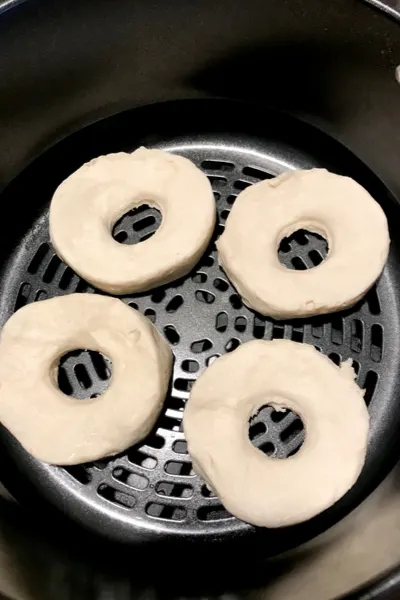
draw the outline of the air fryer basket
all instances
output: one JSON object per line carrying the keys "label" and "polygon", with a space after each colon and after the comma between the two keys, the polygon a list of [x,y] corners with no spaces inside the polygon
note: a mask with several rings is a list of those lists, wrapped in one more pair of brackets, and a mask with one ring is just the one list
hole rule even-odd
{"label": "air fryer basket", "polygon": [[[40,2],[27,0],[0,18],[0,182],[8,185],[0,197],[7,213],[0,243],[0,323],[26,303],[71,292],[97,293],[57,258],[49,242],[47,220],[49,202],[57,184],[87,160],[106,152],[131,151],[140,145],[162,148],[188,157],[204,170],[213,185],[218,211],[218,223],[211,246],[191,275],[169,286],[122,299],[150,317],[173,347],[175,361],[172,388],[155,431],[141,444],[112,459],[66,469],[45,465],[29,456],[5,430],[0,431],[1,478],[16,497],[44,524],[51,518],[53,532],[71,532],[73,546],[86,530],[118,543],[125,542],[149,556],[158,549],[161,563],[190,560],[192,549],[206,548],[204,562],[223,548],[224,556],[263,558],[280,553],[324,531],[358,505],[384,477],[399,456],[396,438],[399,422],[399,278],[398,203],[385,184],[399,197],[398,160],[398,88],[393,71],[400,59],[397,27],[360,2],[336,0],[322,6],[320,0],[221,2],[199,0],[189,3],[156,1]],[[232,518],[192,471],[181,427],[182,414],[192,383],[215,357],[248,340],[279,337],[313,344],[335,362],[352,358],[371,413],[371,433],[366,466],[356,486],[337,505],[305,524],[277,531],[260,531]],[[368,189],[386,211],[391,229],[391,255],[381,279],[360,304],[345,313],[303,321],[274,322],[247,310],[219,267],[214,245],[237,194],[246,186],[289,169],[317,166],[351,176]],[[296,452],[303,440],[302,424],[294,414],[280,415],[266,408],[252,421],[249,432],[254,444],[267,454],[282,458]],[[91,352],[73,353],[61,366],[59,384],[64,391],[82,398],[103,392],[110,374],[109,364]],[[323,239],[301,233],[280,249],[281,260],[290,268],[309,268],[321,261],[327,251]],[[153,233],[161,220],[157,211],[148,209],[126,215],[116,226],[113,234],[120,243],[138,242]]]}
{"label": "air fryer basket", "polygon": [[[379,282],[359,305],[345,313],[289,322],[274,322],[246,308],[218,264],[215,243],[238,193],[247,186],[293,168],[325,167],[336,172],[352,176],[368,189],[386,210],[390,223],[396,222],[399,211],[389,192],[368,169],[340,145],[314,129],[284,115],[262,110],[263,127],[258,107],[238,103],[203,101],[174,102],[139,108],[90,126],[51,149],[23,172],[3,194],[3,203],[18,210],[21,200],[34,190],[35,201],[13,232],[1,273],[0,315],[2,324],[21,305],[72,292],[97,293],[55,255],[48,238],[48,204],[55,187],[82,162],[117,149],[131,151],[142,144],[175,152],[193,160],[206,173],[212,183],[218,211],[218,223],[210,247],[190,276],[145,294],[123,297],[124,302],[148,315],[173,347],[175,359],[172,388],[154,432],[142,443],[113,458],[63,469],[36,461],[3,429],[1,440],[11,476],[7,482],[17,497],[27,495],[29,486],[34,488],[35,496],[54,505],[83,525],[116,541],[150,541],[164,536],[189,541],[251,539],[255,534],[280,541],[269,544],[271,554],[281,551],[331,525],[350,509],[359,503],[382,478],[394,460],[393,444],[400,418],[397,395],[400,363],[398,345],[399,309],[395,291],[398,285],[398,249],[395,233],[389,262]],[[359,481],[347,497],[311,522],[279,532],[260,532],[230,515],[193,471],[182,430],[182,414],[193,382],[215,358],[252,339],[270,339],[283,338],[312,344],[337,364],[351,357],[371,415],[371,431],[367,462]],[[260,411],[249,427],[253,443],[268,455],[284,458],[296,452],[304,439],[301,419],[290,413],[278,413],[267,407]],[[59,380],[64,392],[83,398],[101,393],[111,372],[108,363],[92,352],[74,352],[61,364]],[[311,234],[299,234],[280,248],[281,259],[288,268],[306,269],[318,265],[326,254],[325,240]],[[139,242],[154,232],[161,217],[153,208],[129,212],[114,228],[114,236],[120,243]],[[11,475],[18,468],[18,478]]]}

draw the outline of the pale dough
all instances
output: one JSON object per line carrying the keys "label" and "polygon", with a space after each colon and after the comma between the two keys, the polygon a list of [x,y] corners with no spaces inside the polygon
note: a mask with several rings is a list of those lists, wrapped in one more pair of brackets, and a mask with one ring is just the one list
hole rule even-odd
{"label": "pale dough", "polygon": [[[186,275],[198,261],[206,249],[215,226],[216,212],[215,201],[210,183],[205,175],[188,159],[159,150],[141,148],[132,154],[118,153],[99,157],[84,165],[69,177],[58,187],[51,202],[49,219],[51,240],[58,255],[83,278],[98,288],[113,294],[124,294],[148,290]],[[112,238],[112,227],[125,213],[142,204],[156,207],[162,213],[162,223],[151,239],[132,245],[121,244]]]}
{"label": "pale dough", "polygon": [[[264,315],[280,319],[302,317],[339,311],[352,306],[369,290],[381,273],[387,259],[390,241],[386,216],[379,205],[368,192],[352,179],[334,174],[322,169],[290,171],[274,179],[263,181],[248,188],[239,194],[227,220],[225,230],[217,242],[220,263],[247,305]],[[278,258],[278,250],[281,240],[302,228],[319,234],[327,239],[329,248],[328,256],[320,265],[312,269],[300,271],[290,270],[281,264]]]}
{"label": "pale dough", "polygon": [[[226,509],[237,517],[254,525],[269,527],[287,526],[307,520],[332,505],[350,489],[357,479],[365,459],[369,426],[369,418],[362,391],[354,381],[354,371],[347,362],[339,368],[312,346],[285,340],[253,341],[244,344],[233,352],[217,359],[194,384],[184,412],[184,431],[195,470],[218,495]],[[254,447],[248,437],[249,420],[266,403],[278,409],[289,408],[300,416],[305,427],[305,441],[298,453],[287,459],[270,458]]]}
{"label": "pale dough", "polygon": [[[93,294],[73,294],[30,304],[18,311],[4,325],[0,340],[0,421],[33,456],[47,462],[63,465],[81,463],[116,454],[144,438],[153,426],[164,401],[171,372],[172,356],[169,346],[149,320],[120,300]],[[76,349],[88,349],[101,352],[112,360],[112,374],[109,388],[96,399],[78,400],[61,392],[57,384],[58,364],[62,355]]]}

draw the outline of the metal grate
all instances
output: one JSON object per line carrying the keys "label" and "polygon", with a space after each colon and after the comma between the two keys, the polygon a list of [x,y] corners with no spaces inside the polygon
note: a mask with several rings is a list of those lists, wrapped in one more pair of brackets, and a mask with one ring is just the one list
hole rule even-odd
{"label": "metal grate", "polygon": [[[276,322],[254,313],[245,307],[218,264],[214,241],[221,232],[238,193],[253,183],[272,176],[268,168],[262,168],[262,159],[252,162],[248,153],[221,151],[189,146],[177,150],[194,161],[205,171],[213,186],[219,217],[213,242],[193,273],[183,279],[145,294],[123,298],[124,302],[144,313],[156,325],[173,347],[175,360],[172,388],[154,432],[142,443],[113,458],[86,465],[64,469],[85,494],[97,503],[105,503],[112,514],[124,514],[124,520],[139,528],[143,522],[162,522],[170,531],[179,526],[179,532],[207,529],[223,533],[229,521],[229,532],[250,527],[229,515],[215,496],[194,473],[182,431],[182,417],[185,403],[195,380],[217,357],[252,339],[284,338],[311,344],[326,354],[337,364],[350,357],[354,359],[360,385],[366,388],[366,403],[372,402],[379,381],[380,367],[383,356],[384,328],[379,296],[375,287],[358,307],[346,313],[304,321]],[[47,221],[43,219],[35,234],[35,249],[20,272],[15,295],[15,310],[29,302],[73,292],[94,293],[94,289],[80,278],[56,256],[49,243]],[[301,420],[291,412],[277,412],[265,406],[250,422],[249,435],[253,443],[267,455],[282,458],[293,455],[302,444],[304,434]],[[106,387],[111,365],[93,352],[81,351],[66,358],[60,369],[61,387],[79,398],[101,394]],[[318,236],[300,232],[285,240],[279,251],[281,261],[289,268],[309,268],[324,258],[324,241]],[[136,243],[152,235],[160,223],[160,215],[155,209],[146,207],[126,214],[114,227],[114,238],[121,243]],[[62,472],[58,467],[52,467],[55,472]]]}
{"label": "metal grate", "polygon": [[282,240],[279,249],[279,256],[280,262],[290,269],[299,270],[304,270],[313,268],[321,264],[326,257],[328,252],[328,248],[327,241],[320,235],[303,230],[298,230],[289,237]]}

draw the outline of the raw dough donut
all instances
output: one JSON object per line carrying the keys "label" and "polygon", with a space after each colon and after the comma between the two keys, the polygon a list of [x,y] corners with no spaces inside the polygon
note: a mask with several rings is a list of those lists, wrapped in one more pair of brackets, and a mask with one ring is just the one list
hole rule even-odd
{"label": "raw dough donut", "polygon": [[[167,283],[188,273],[204,253],[214,229],[216,214],[215,202],[211,186],[206,176],[190,160],[163,151],[141,148],[132,154],[118,153],[99,157],[84,165],[64,181],[55,192],[50,207],[50,234],[53,245],[60,257],[81,276],[98,288],[114,294],[123,294],[148,290],[156,286]],[[133,245],[119,244],[112,236],[113,226],[125,213],[143,203],[158,208],[162,214],[162,224],[150,239]]]}
{"label": "raw dough donut", "polygon": [[[92,294],[73,294],[31,304],[21,309],[12,316],[2,330],[0,341],[0,420],[32,455],[46,462],[65,465],[90,461],[118,453],[146,436],[152,427],[163,403],[167,391],[171,370],[172,357],[170,348],[147,318],[117,299]],[[102,352],[112,360],[113,370],[109,388],[97,399],[77,400],[62,393],[57,384],[58,363],[62,355],[75,349],[88,349]]]}
{"label": "raw dough donut", "polygon": [[[244,190],[238,197],[227,220],[225,230],[217,243],[220,263],[247,305],[264,315],[277,319],[301,317],[338,311],[354,305],[372,286],[381,273],[387,259],[390,242],[386,217],[381,208],[365,189],[350,178],[336,175],[324,169],[288,172],[276,178],[258,183]],[[329,252],[325,261],[313,269],[301,271],[289,270],[279,262],[278,249],[281,240],[302,228],[320,234],[328,240]]]}
{"label": "raw dough donut", "polygon": [[[363,392],[354,381],[354,371],[348,363],[337,366],[311,346],[285,340],[270,341],[252,341],[244,344],[235,351],[216,360],[205,372],[194,385],[184,413],[184,431],[195,469],[219,496],[226,509],[239,518],[254,525],[270,527],[286,526],[307,520],[330,506],[352,487],[360,472],[365,459],[369,422],[368,412],[363,399]],[[279,410],[286,408],[293,410],[302,418],[306,431],[304,444],[297,454],[287,459],[268,458],[251,444],[248,435],[248,420],[266,403]]]}

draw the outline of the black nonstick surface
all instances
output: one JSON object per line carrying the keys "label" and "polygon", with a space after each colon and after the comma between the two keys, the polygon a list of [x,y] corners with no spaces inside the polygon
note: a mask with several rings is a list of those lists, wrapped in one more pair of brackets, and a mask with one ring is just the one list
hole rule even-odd
{"label": "black nonstick surface", "polygon": [[[98,293],[56,257],[48,238],[48,204],[57,185],[84,162],[101,154],[118,151],[132,151],[140,145],[160,148],[188,157],[206,173],[213,186],[219,218],[211,246],[189,277],[145,294],[122,297],[124,302],[146,314],[171,344],[175,358],[172,387],[154,432],[142,443],[113,458],[68,468],[46,465],[28,455],[9,433],[2,429],[0,439],[5,482],[19,500],[42,511],[51,506],[91,530],[118,542],[147,542],[157,540],[192,541],[218,540],[224,542],[253,540],[260,535],[268,542],[263,549],[268,554],[278,553],[326,529],[363,500],[380,481],[396,459],[395,440],[400,420],[399,387],[399,243],[393,234],[389,261],[379,282],[356,307],[343,313],[303,321],[273,322],[246,308],[219,266],[215,243],[238,193],[247,186],[290,169],[320,167],[351,176],[367,188],[385,210],[391,227],[396,229],[399,209],[388,190],[363,164],[346,149],[317,130],[287,116],[243,104],[217,101],[180,101],[135,109],[92,125],[59,143],[30,165],[3,193],[2,203],[9,211],[0,253],[0,318],[3,325],[13,312],[27,303],[74,292]],[[182,430],[182,414],[193,382],[215,358],[254,338],[263,339],[285,338],[314,345],[337,364],[351,357],[372,418],[367,460],[361,477],[349,494],[332,508],[305,524],[276,531],[260,531],[232,517],[193,472]],[[277,413],[267,406],[250,423],[249,434],[254,444],[268,455],[283,459],[297,451],[304,437],[302,423],[294,414]],[[59,383],[65,393],[76,395],[78,402],[105,390],[110,374],[110,364],[92,352],[75,352],[61,363]],[[281,261],[289,268],[305,269],[318,265],[326,254],[325,242],[316,236],[300,233],[280,246]],[[154,209],[147,208],[126,214],[114,227],[114,237],[121,243],[137,243],[154,233],[161,219]]]}

